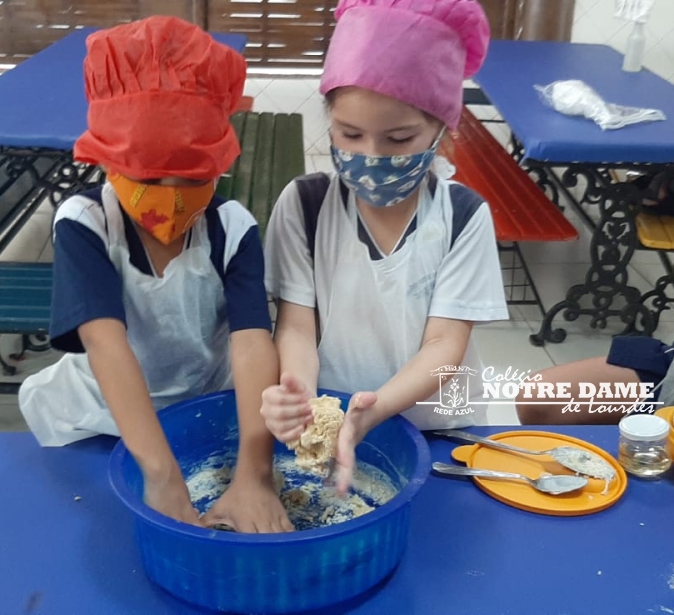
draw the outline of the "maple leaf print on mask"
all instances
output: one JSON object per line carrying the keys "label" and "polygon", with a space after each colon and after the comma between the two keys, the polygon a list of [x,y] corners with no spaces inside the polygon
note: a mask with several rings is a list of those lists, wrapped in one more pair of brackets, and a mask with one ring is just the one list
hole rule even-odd
{"label": "maple leaf print on mask", "polygon": [[168,217],[163,214],[158,214],[156,210],[152,209],[147,212],[144,212],[141,216],[141,223],[143,227],[150,232],[158,225],[164,223],[168,221]]}

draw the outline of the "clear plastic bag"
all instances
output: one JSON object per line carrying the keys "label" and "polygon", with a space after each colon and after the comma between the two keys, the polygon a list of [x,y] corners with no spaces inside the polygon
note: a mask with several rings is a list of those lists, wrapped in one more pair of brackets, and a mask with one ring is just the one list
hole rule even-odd
{"label": "clear plastic bag", "polygon": [[643,122],[666,120],[665,114],[661,110],[622,106],[604,101],[595,90],[581,80],[566,80],[564,81],[556,81],[545,86],[534,85],[544,103],[561,113],[568,115],[579,115],[592,120],[604,130],[621,128],[628,125]]}
{"label": "clear plastic bag", "polygon": [[645,23],[656,0],[616,0],[615,5],[615,11],[614,16],[631,21]]}

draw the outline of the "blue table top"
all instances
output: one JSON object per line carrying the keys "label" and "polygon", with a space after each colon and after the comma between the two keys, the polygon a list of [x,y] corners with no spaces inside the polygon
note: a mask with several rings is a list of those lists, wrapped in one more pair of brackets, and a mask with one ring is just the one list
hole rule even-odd
{"label": "blue table top", "polygon": [[[606,511],[583,517],[559,518],[528,513],[507,506],[489,497],[469,481],[430,476],[412,506],[411,533],[405,557],[390,579],[363,597],[321,614],[392,615],[640,615],[670,613],[674,606],[674,483],[671,478],[652,482],[631,479],[623,499]],[[157,588],[145,577],[134,540],[131,514],[118,502],[107,481],[107,461],[116,439],[104,436],[59,449],[40,449],[30,434],[4,433],[0,435],[0,483],[3,495],[0,507],[0,578],[2,613],[129,615],[195,615],[199,612]],[[615,454],[617,445],[617,426],[568,426],[553,430],[585,439]],[[440,439],[430,440],[432,459],[447,461],[454,444]],[[477,434],[491,434],[507,428],[475,428]]]}
{"label": "blue table top", "polygon": [[[674,85],[645,69],[637,73],[627,73],[621,70],[623,56],[608,46],[554,42],[492,40],[486,62],[474,78],[496,107],[523,145],[526,158],[557,163],[579,162],[592,163],[674,163]],[[547,85],[555,80],[580,79],[595,89],[606,102],[637,107],[656,108],[662,110],[668,118],[664,121],[631,125],[620,129],[603,131],[593,121],[578,117],[570,117],[555,111],[542,103],[533,85]]]}
{"label": "blue table top", "polygon": [[[75,140],[86,130],[87,105],[84,91],[83,62],[86,54],[85,39],[95,29],[82,27],[28,59],[0,77],[0,146],[49,148],[59,150],[72,150]],[[245,35],[211,33],[214,39],[242,53],[247,41]]]}

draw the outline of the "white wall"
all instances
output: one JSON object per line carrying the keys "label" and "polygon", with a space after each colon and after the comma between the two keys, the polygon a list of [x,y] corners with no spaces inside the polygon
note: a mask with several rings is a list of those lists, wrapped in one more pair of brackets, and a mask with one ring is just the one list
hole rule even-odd
{"label": "white wall", "polygon": [[[576,0],[572,38],[572,42],[607,44],[619,51],[624,52],[627,38],[632,29],[632,24],[613,16],[615,9],[615,0]],[[670,81],[674,82],[674,0],[656,0],[646,27],[646,51],[644,63],[646,67]]]}

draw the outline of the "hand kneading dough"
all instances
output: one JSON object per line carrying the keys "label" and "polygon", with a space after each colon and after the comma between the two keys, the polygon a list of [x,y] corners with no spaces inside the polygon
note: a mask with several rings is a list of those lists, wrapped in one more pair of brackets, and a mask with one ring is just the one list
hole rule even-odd
{"label": "hand kneading dough", "polygon": [[319,398],[313,398],[309,400],[313,416],[313,421],[305,430],[298,440],[288,443],[290,449],[295,450],[297,465],[302,468],[318,475],[327,475],[330,458],[336,454],[337,436],[344,419],[344,413],[341,409],[339,398],[324,395]]}

